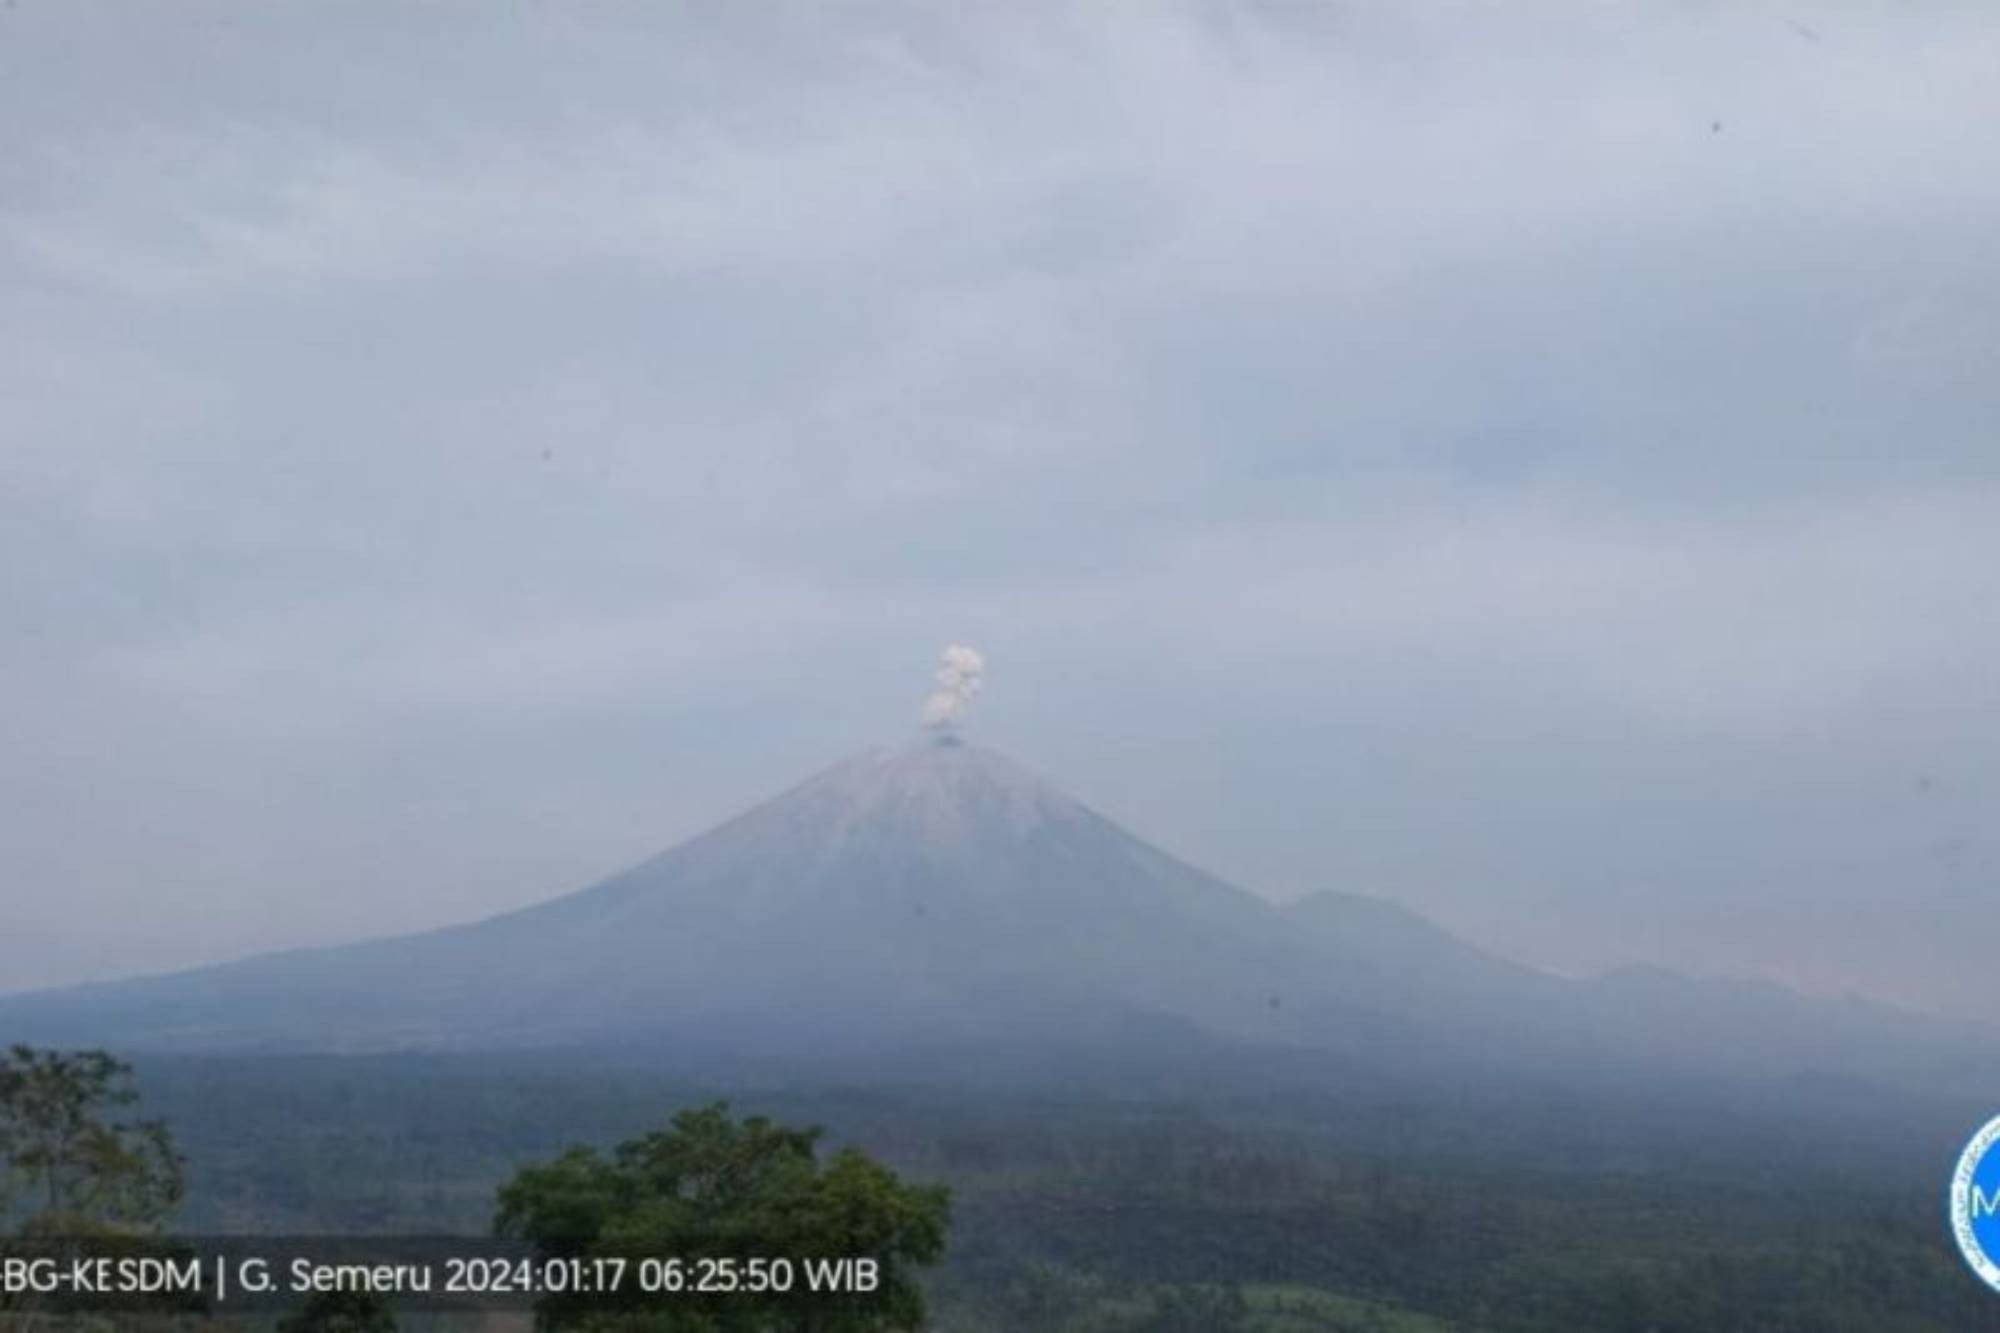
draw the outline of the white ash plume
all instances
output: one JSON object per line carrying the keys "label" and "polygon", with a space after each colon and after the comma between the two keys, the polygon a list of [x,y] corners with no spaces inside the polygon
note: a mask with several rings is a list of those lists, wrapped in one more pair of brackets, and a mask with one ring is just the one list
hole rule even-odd
{"label": "white ash plume", "polygon": [[926,700],[921,712],[924,727],[942,731],[954,729],[980,689],[985,665],[982,655],[971,647],[954,643],[944,649],[934,678],[938,687]]}

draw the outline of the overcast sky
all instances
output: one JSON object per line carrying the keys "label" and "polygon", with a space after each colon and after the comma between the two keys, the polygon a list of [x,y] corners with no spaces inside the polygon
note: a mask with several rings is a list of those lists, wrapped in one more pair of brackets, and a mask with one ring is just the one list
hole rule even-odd
{"label": "overcast sky", "polygon": [[7,0],[0,39],[0,991],[460,921],[583,886],[862,746],[909,736],[939,647],[961,639],[988,654],[988,686],[968,729],[1169,849],[1275,898],[1327,887],[1393,896],[1496,951],[1572,973],[1648,961],[1991,1017],[2000,987],[1987,955],[2000,870],[2000,9],[1972,3],[1338,4],[156,5]]}

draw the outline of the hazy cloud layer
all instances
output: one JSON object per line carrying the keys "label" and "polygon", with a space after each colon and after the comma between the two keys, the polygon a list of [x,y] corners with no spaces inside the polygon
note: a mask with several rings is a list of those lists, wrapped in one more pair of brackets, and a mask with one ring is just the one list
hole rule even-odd
{"label": "hazy cloud layer", "polygon": [[1983,4],[655,6],[142,6],[20,0],[0,20],[0,640],[10,670],[0,718],[0,990],[454,921],[580,886],[857,746],[910,732],[939,647],[958,639],[987,653],[989,686],[968,728],[1180,853],[1278,897],[1331,886],[1390,894],[1507,953],[1575,972],[1644,959],[1988,1014],[2000,995],[1978,944],[1997,893],[2000,808],[2000,17]]}

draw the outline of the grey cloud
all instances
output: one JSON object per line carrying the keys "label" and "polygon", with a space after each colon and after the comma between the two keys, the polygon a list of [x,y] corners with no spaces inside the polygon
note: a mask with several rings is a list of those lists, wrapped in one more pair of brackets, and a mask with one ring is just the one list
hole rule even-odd
{"label": "grey cloud", "polygon": [[996,665],[972,728],[1199,861],[1277,895],[1328,885],[1391,892],[1512,953],[1573,970],[1644,958],[1983,1012],[1966,921],[1993,893],[1995,500],[2000,497],[2000,179],[1991,70],[2000,28],[1985,6],[1605,6],[1568,18],[1474,5],[699,8],[541,6],[498,18],[442,8],[105,7],[26,1],[1,15],[6,162],[0,169],[0,525],[6,657],[0,989],[442,922],[547,896],[682,836],[848,747],[895,734],[940,643],[978,643]]}

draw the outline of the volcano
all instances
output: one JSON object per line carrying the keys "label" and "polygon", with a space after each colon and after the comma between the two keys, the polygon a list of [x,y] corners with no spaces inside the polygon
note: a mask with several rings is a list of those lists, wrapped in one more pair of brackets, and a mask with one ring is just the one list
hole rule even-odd
{"label": "volcano", "polygon": [[[1296,1031],[1363,972],[1371,997],[1394,991],[1408,937],[1388,955],[1337,961],[1328,956],[1330,896],[1291,914],[1158,850],[1005,757],[946,734],[859,754],[704,834],[592,887],[507,915],[422,934],[264,956],[167,976],[45,993],[0,1003],[0,1023],[151,1046],[368,1049],[568,1043],[637,1033],[738,1032],[760,1041],[860,1044],[959,1037],[1026,1037],[1167,1014],[1228,1035],[1282,1036]],[[1385,903],[1367,913],[1377,946],[1385,919],[1490,982],[1532,986],[1541,979],[1465,948]]]}
{"label": "volcano", "polygon": [[716,828],[598,884],[521,911],[420,934],[268,955],[186,972],[0,998],[0,1038],[184,1051],[362,1051],[555,1047],[639,1041],[765,1053],[867,1051],[973,1042],[1064,1043],[1090,1033],[1148,1032],[1351,1056],[1574,1065],[1659,1058],[1690,1069],[1828,1068],[1900,1078],[1974,1051],[1989,1070],[1993,1034],[1862,1005],[1813,1002],[1775,988],[1624,975],[1585,983],[1554,978],[1482,953],[1398,905],[1358,895],[1325,892],[1284,907],[1225,883],[1135,836],[1002,755],[945,732],[903,747],[862,752]]}

